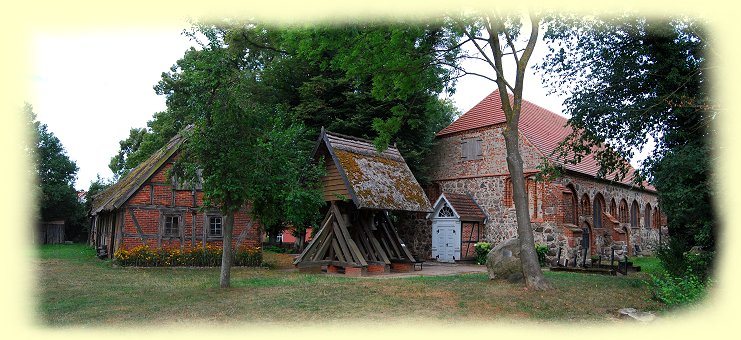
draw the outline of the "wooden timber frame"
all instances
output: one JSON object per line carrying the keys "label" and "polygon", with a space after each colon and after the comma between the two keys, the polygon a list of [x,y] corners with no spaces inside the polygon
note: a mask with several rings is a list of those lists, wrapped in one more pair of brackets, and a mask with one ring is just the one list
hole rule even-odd
{"label": "wooden timber frame", "polygon": [[342,272],[354,276],[364,273],[382,273],[390,269],[394,271],[411,271],[417,262],[398,234],[389,216],[388,211],[431,212],[431,205],[400,153],[394,146],[379,152],[372,141],[329,132],[322,128],[314,153],[314,161],[319,162],[327,171],[321,180],[326,212],[325,217],[312,240],[302,253],[293,262],[298,268],[313,271],[326,265],[327,272]]}
{"label": "wooden timber frame", "polygon": [[311,242],[293,263],[299,268],[305,268],[327,266],[365,268],[369,265],[389,265],[393,263],[416,263],[415,259],[398,235],[386,211],[380,210],[355,209],[352,204],[345,204],[342,208],[333,200],[319,230]]}

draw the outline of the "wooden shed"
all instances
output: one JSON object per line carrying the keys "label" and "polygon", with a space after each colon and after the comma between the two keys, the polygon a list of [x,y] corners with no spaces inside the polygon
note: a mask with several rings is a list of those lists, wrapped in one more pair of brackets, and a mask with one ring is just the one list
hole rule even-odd
{"label": "wooden shed", "polygon": [[65,239],[65,220],[55,220],[53,221],[45,221],[40,223],[38,227],[37,238],[38,244],[60,244],[64,243]]}
{"label": "wooden shed", "polygon": [[328,210],[313,240],[293,263],[300,268],[315,268],[326,266],[328,272],[344,272],[349,275],[359,275],[363,272],[381,272],[389,269],[402,271],[411,269],[416,260],[399,236],[389,216],[388,211],[430,212],[432,206],[396,147],[390,147],[379,153],[371,141],[329,132],[322,129],[314,154],[314,160],[324,163],[326,174],[322,179],[324,198],[328,205]]}

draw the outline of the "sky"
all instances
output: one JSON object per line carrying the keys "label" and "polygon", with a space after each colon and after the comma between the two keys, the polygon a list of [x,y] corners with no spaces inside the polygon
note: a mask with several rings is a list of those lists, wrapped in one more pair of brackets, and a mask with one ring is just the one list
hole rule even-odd
{"label": "sky", "polygon": [[[156,95],[153,88],[160,78],[194,43],[181,33],[188,25],[184,23],[181,27],[161,28],[140,28],[80,31],[76,32],[37,32],[32,39],[33,58],[31,75],[32,97],[27,100],[33,107],[39,121],[47,125],[49,130],[63,143],[69,157],[79,166],[75,188],[86,190],[97,175],[108,179],[113,175],[108,167],[110,159],[119,151],[119,141],[127,138],[130,129],[144,127],[154,113],[165,109],[165,97]],[[465,112],[494,90],[496,86],[488,80],[474,76],[465,76],[458,81],[455,94],[451,97],[460,111]],[[524,99],[560,114],[562,98],[547,95],[538,76],[529,69],[525,82]],[[544,44],[536,45],[536,51],[530,64],[534,65],[544,56]],[[489,72],[488,66],[478,63],[464,64],[463,66]]]}

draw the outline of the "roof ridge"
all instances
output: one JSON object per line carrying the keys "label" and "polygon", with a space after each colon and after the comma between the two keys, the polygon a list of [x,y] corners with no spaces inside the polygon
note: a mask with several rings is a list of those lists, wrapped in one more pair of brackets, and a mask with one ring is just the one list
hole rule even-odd
{"label": "roof ridge", "polygon": [[[142,184],[156,172],[164,163],[168,159],[176,152],[179,147],[186,139],[183,132],[192,130],[194,126],[191,124],[182,129],[163,146],[155,151],[146,159],[132,169],[124,176],[111,186],[92,197],[93,203],[92,213],[95,214],[101,211],[107,211],[106,207],[113,204],[113,209],[130,198]],[[104,202],[99,204],[95,203],[95,199],[104,199]],[[126,190],[122,194],[116,195],[117,190]]]}
{"label": "roof ridge", "polygon": [[[342,138],[348,139],[373,145],[375,148],[375,143],[371,140],[359,137],[351,136],[339,133],[333,132],[330,131],[325,129],[324,131],[326,134]],[[390,144],[387,148],[388,149],[394,149],[398,151],[398,149]]]}

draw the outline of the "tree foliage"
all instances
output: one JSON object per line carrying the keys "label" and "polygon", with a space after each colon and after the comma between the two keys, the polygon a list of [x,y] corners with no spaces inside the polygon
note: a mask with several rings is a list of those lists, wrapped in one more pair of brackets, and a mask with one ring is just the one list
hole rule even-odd
{"label": "tree foliage", "polygon": [[[545,39],[549,46],[549,53],[540,68],[545,74],[545,84],[569,97],[564,103],[570,116],[569,123],[579,134],[575,134],[563,144],[564,154],[573,153],[572,162],[592,151],[602,166],[602,174],[615,173],[617,180],[628,173],[626,159],[630,159],[641,149],[652,151],[644,161],[635,181],[648,180],[657,188],[662,211],[667,215],[670,235],[680,254],[696,244],[711,252],[715,249],[715,218],[712,204],[713,200],[711,160],[712,144],[709,139],[715,134],[711,122],[715,116],[715,109],[708,93],[707,68],[708,42],[701,24],[688,19],[651,19],[630,15],[609,18],[555,16],[549,19]],[[607,144],[611,148],[599,148]]]}
{"label": "tree foliage", "polygon": [[86,215],[83,207],[78,200],[77,192],[74,187],[78,168],[75,162],[69,158],[64,147],[61,142],[52,132],[48,131],[48,126],[38,121],[31,105],[26,104],[23,111],[27,118],[27,127],[34,132],[32,143],[25,148],[36,164],[34,171],[37,180],[36,189],[38,208],[38,218],[42,221],[59,220],[65,220],[65,233],[67,239],[77,239],[82,237],[86,223]]}
{"label": "tree foliage", "polygon": [[[212,25],[196,25],[187,34],[194,38],[201,36],[201,29],[207,27],[218,32],[224,47],[250,64],[242,66],[253,80],[243,88],[253,101],[268,105],[280,105],[289,116],[285,120],[303,123],[309,135],[317,135],[321,127],[336,132],[376,140],[380,149],[394,142],[404,155],[414,174],[422,182],[426,182],[427,167],[424,161],[428,154],[436,132],[450,123],[457,112],[451,102],[438,99],[438,94],[443,90],[453,91],[455,73],[444,64],[445,60],[453,59],[458,50],[449,46],[457,41],[444,29],[442,22],[422,24],[385,23],[358,23],[341,26],[277,27],[242,21],[225,21]],[[191,122],[179,115],[161,113],[148,123],[149,128],[142,141],[140,151],[127,152],[127,145],[135,144],[136,137],[132,135],[121,143],[121,151],[112,161],[112,165],[121,163],[119,159],[124,158],[126,166],[115,168],[128,171],[172,137],[177,131],[165,131],[155,126],[171,126],[174,119],[179,129]],[[187,69],[194,66],[187,56],[176,65],[174,69]],[[176,75],[170,82],[181,91],[188,91],[186,84],[174,85],[178,80]],[[182,98],[176,100],[197,102],[205,100],[195,93],[193,98]],[[150,139],[155,147],[144,148]],[[177,104],[182,107],[188,104],[182,102]],[[201,49],[208,44],[201,42]]]}
{"label": "tree foliage", "polygon": [[146,128],[134,128],[130,129],[129,137],[119,142],[120,148],[118,153],[112,157],[109,166],[114,175],[114,181],[126,175],[129,171],[148,158],[150,155],[163,146],[183,128],[193,121],[183,120],[166,110],[154,114],[152,119],[148,121]]}
{"label": "tree foliage", "polygon": [[[618,179],[626,174],[627,164],[621,159],[632,159],[636,152],[649,146],[651,140],[655,141],[655,148],[645,161],[640,175],[649,180],[653,178],[652,165],[674,147],[686,144],[690,140],[704,139],[710,135],[709,124],[713,117],[707,88],[704,32],[696,22],[679,20],[649,20],[645,18],[626,15],[612,18],[588,18],[559,16],[550,18],[544,38],[549,48],[549,53],[539,68],[544,74],[544,83],[554,92],[569,95],[564,104],[571,117],[569,123],[578,133],[573,136],[569,145],[578,158],[596,148],[595,156],[605,168],[605,174],[618,170]],[[607,142],[611,148],[598,148]]]}
{"label": "tree foliage", "polygon": [[281,106],[262,103],[252,95],[251,89],[256,87],[257,77],[256,73],[263,56],[258,53],[246,57],[238,44],[229,45],[229,32],[217,27],[202,25],[197,28],[206,38],[201,50],[190,49],[169,73],[164,73],[156,89],[159,93],[167,96],[168,111],[179,120],[193,122],[193,126],[184,131],[186,141],[181,148],[180,158],[173,169],[174,175],[192,182],[203,178],[204,204],[219,208],[225,216],[221,286],[228,287],[230,283],[231,241],[235,213],[249,204],[249,213],[264,225],[291,223],[299,225],[313,222],[322,200],[321,191],[318,187],[319,170],[310,162],[303,142],[306,138],[302,124],[285,121],[286,115]]}
{"label": "tree foliage", "polygon": [[29,123],[36,132],[33,145],[29,150],[36,163],[36,176],[38,180],[38,188],[40,216],[43,220],[48,220],[67,217],[74,208],[77,198],[76,192],[73,187],[78,169],[75,162],[69,159],[63,146],[57,137],[47,130],[47,125],[37,121],[31,106],[27,104],[23,110],[28,117]]}

